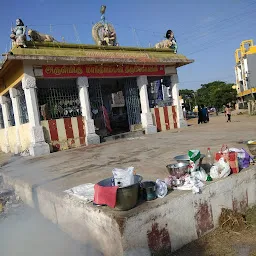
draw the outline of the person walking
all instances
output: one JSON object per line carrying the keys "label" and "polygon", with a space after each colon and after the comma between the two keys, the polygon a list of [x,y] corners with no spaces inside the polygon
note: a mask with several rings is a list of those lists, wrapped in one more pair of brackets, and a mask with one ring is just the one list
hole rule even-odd
{"label": "person walking", "polygon": [[227,122],[231,122],[231,109],[229,105],[227,104],[225,109],[225,113],[227,116],[228,117]]}
{"label": "person walking", "polygon": [[198,124],[203,123],[203,117],[202,110],[200,106],[198,106]]}

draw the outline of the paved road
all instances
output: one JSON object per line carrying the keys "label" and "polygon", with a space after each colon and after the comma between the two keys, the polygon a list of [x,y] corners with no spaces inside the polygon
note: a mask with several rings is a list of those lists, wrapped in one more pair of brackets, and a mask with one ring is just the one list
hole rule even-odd
{"label": "paved road", "polygon": [[3,256],[71,256],[100,256],[101,254],[97,253],[92,247],[83,245],[73,240],[67,235],[57,228],[57,226],[48,221],[36,212],[25,206],[21,206],[15,210],[12,214],[5,219],[0,219],[0,255]]}

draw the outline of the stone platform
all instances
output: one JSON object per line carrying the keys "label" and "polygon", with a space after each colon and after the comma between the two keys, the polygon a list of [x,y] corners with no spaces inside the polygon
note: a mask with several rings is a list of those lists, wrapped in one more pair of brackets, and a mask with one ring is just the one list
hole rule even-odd
{"label": "stone platform", "polygon": [[48,219],[60,226],[60,228],[69,234],[75,239],[85,242],[89,241],[106,256],[118,255],[135,255],[131,252],[135,249],[140,251],[140,255],[150,255],[148,251],[155,252],[163,252],[165,255],[180,248],[184,245],[200,237],[218,226],[218,218],[222,207],[243,211],[250,205],[256,204],[256,168],[254,167],[231,176],[224,179],[207,184],[204,188],[202,194],[194,194],[190,191],[172,191],[165,198],[143,203],[128,211],[124,212],[115,211],[107,207],[99,207],[88,204],[74,197],[66,195],[60,191],[56,191],[57,181],[46,185],[41,184],[40,186],[28,183],[21,177],[14,176],[10,173],[3,174],[4,181],[14,187],[16,191],[27,204],[34,208],[36,208]]}

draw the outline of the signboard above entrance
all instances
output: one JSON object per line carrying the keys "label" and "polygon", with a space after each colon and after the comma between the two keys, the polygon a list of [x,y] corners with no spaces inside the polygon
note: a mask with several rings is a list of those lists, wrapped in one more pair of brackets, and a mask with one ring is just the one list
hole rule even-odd
{"label": "signboard above entrance", "polygon": [[165,70],[163,65],[157,66],[148,65],[150,66],[143,65],[145,66],[139,65],[43,65],[43,76],[48,78],[69,77],[79,77],[83,76],[96,78],[103,77],[116,77],[139,76],[144,75],[151,76],[158,76],[165,75]]}

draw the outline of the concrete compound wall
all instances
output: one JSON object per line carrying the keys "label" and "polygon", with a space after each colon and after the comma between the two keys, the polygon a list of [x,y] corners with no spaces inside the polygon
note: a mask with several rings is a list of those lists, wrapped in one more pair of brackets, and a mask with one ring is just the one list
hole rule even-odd
{"label": "concrete compound wall", "polygon": [[3,128],[1,129],[0,130],[0,148],[3,152],[3,147],[5,143],[5,129]]}
{"label": "concrete compound wall", "polygon": [[85,144],[85,130],[83,118],[82,116],[77,116],[79,117],[65,118],[61,118],[61,119],[41,121],[41,125],[43,126],[44,130],[44,134],[46,142],[51,145],[52,151],[66,150],[64,149],[66,149],[78,147]]}
{"label": "concrete compound wall", "polygon": [[[176,251],[184,245],[204,235],[218,226],[218,220],[222,207],[236,210],[241,212],[245,211],[247,207],[256,203],[256,167],[240,173],[212,183],[205,187],[202,194],[185,193],[168,201],[164,204],[150,210],[144,211],[133,217],[128,219],[125,226],[125,230],[123,234],[124,239],[123,243],[125,248],[140,246],[148,247],[153,251],[158,251],[162,249]],[[137,229],[141,231],[139,236],[134,235]]]}
{"label": "concrete compound wall", "polygon": [[[20,151],[24,151],[24,150],[29,148],[31,142],[30,139],[30,130],[29,123],[27,123],[19,126],[18,130],[21,148],[20,147]],[[8,136],[7,140],[9,144],[10,150],[10,152],[15,153],[15,149],[17,145],[17,128],[16,126],[12,126],[7,128]],[[3,150],[3,146],[4,146],[6,142],[5,134],[5,129],[0,129],[0,149]]]}
{"label": "concrete compound wall", "polygon": [[13,154],[15,152],[15,148],[17,144],[16,135],[16,126],[12,126],[7,128],[8,130],[8,139],[10,150]]}
{"label": "concrete compound wall", "polygon": [[23,124],[19,126],[19,132],[21,148],[21,151],[23,151],[29,148],[30,144],[31,144],[30,133],[30,124],[28,123],[24,124]]}
{"label": "concrete compound wall", "polygon": [[94,242],[97,247],[103,252],[105,256],[111,256],[134,255],[134,249],[139,248],[144,251],[139,256],[150,255],[149,250],[152,252],[162,252],[166,255],[180,248],[184,245],[204,235],[214,229],[218,226],[218,218],[223,207],[232,209],[243,212],[250,206],[256,204],[256,168],[252,167],[247,170],[218,181],[212,182],[208,185],[204,187],[202,194],[194,194],[190,191],[174,191],[164,198],[150,202],[146,202],[127,212],[122,212],[112,211],[107,208],[95,207],[72,197],[67,196],[62,193],[57,194],[50,192],[43,185],[37,188],[29,185],[15,178],[12,178],[5,174],[3,176],[5,182],[14,186],[17,192],[25,202],[32,207],[36,207],[44,216],[60,226],[61,229],[68,233],[74,238],[84,242],[89,240]]}
{"label": "concrete compound wall", "polygon": [[[65,150],[66,149],[78,147],[85,144],[85,130],[83,118],[82,116],[77,116],[79,117],[65,118],[54,120],[42,121],[41,124],[43,126],[44,134],[46,142],[50,145],[53,151]],[[18,130],[20,139],[21,149],[19,150],[23,151],[29,148],[31,142],[30,133],[30,124],[26,123],[19,126]],[[12,126],[7,128],[8,132],[8,140],[11,152],[14,153],[17,143],[16,126]],[[1,149],[5,144],[5,129],[0,129],[0,143]]]}
{"label": "concrete compound wall", "polygon": [[157,131],[164,131],[178,128],[178,125],[176,106],[167,106],[163,107],[156,107],[151,109],[151,112],[153,116],[153,124],[157,127]]}

